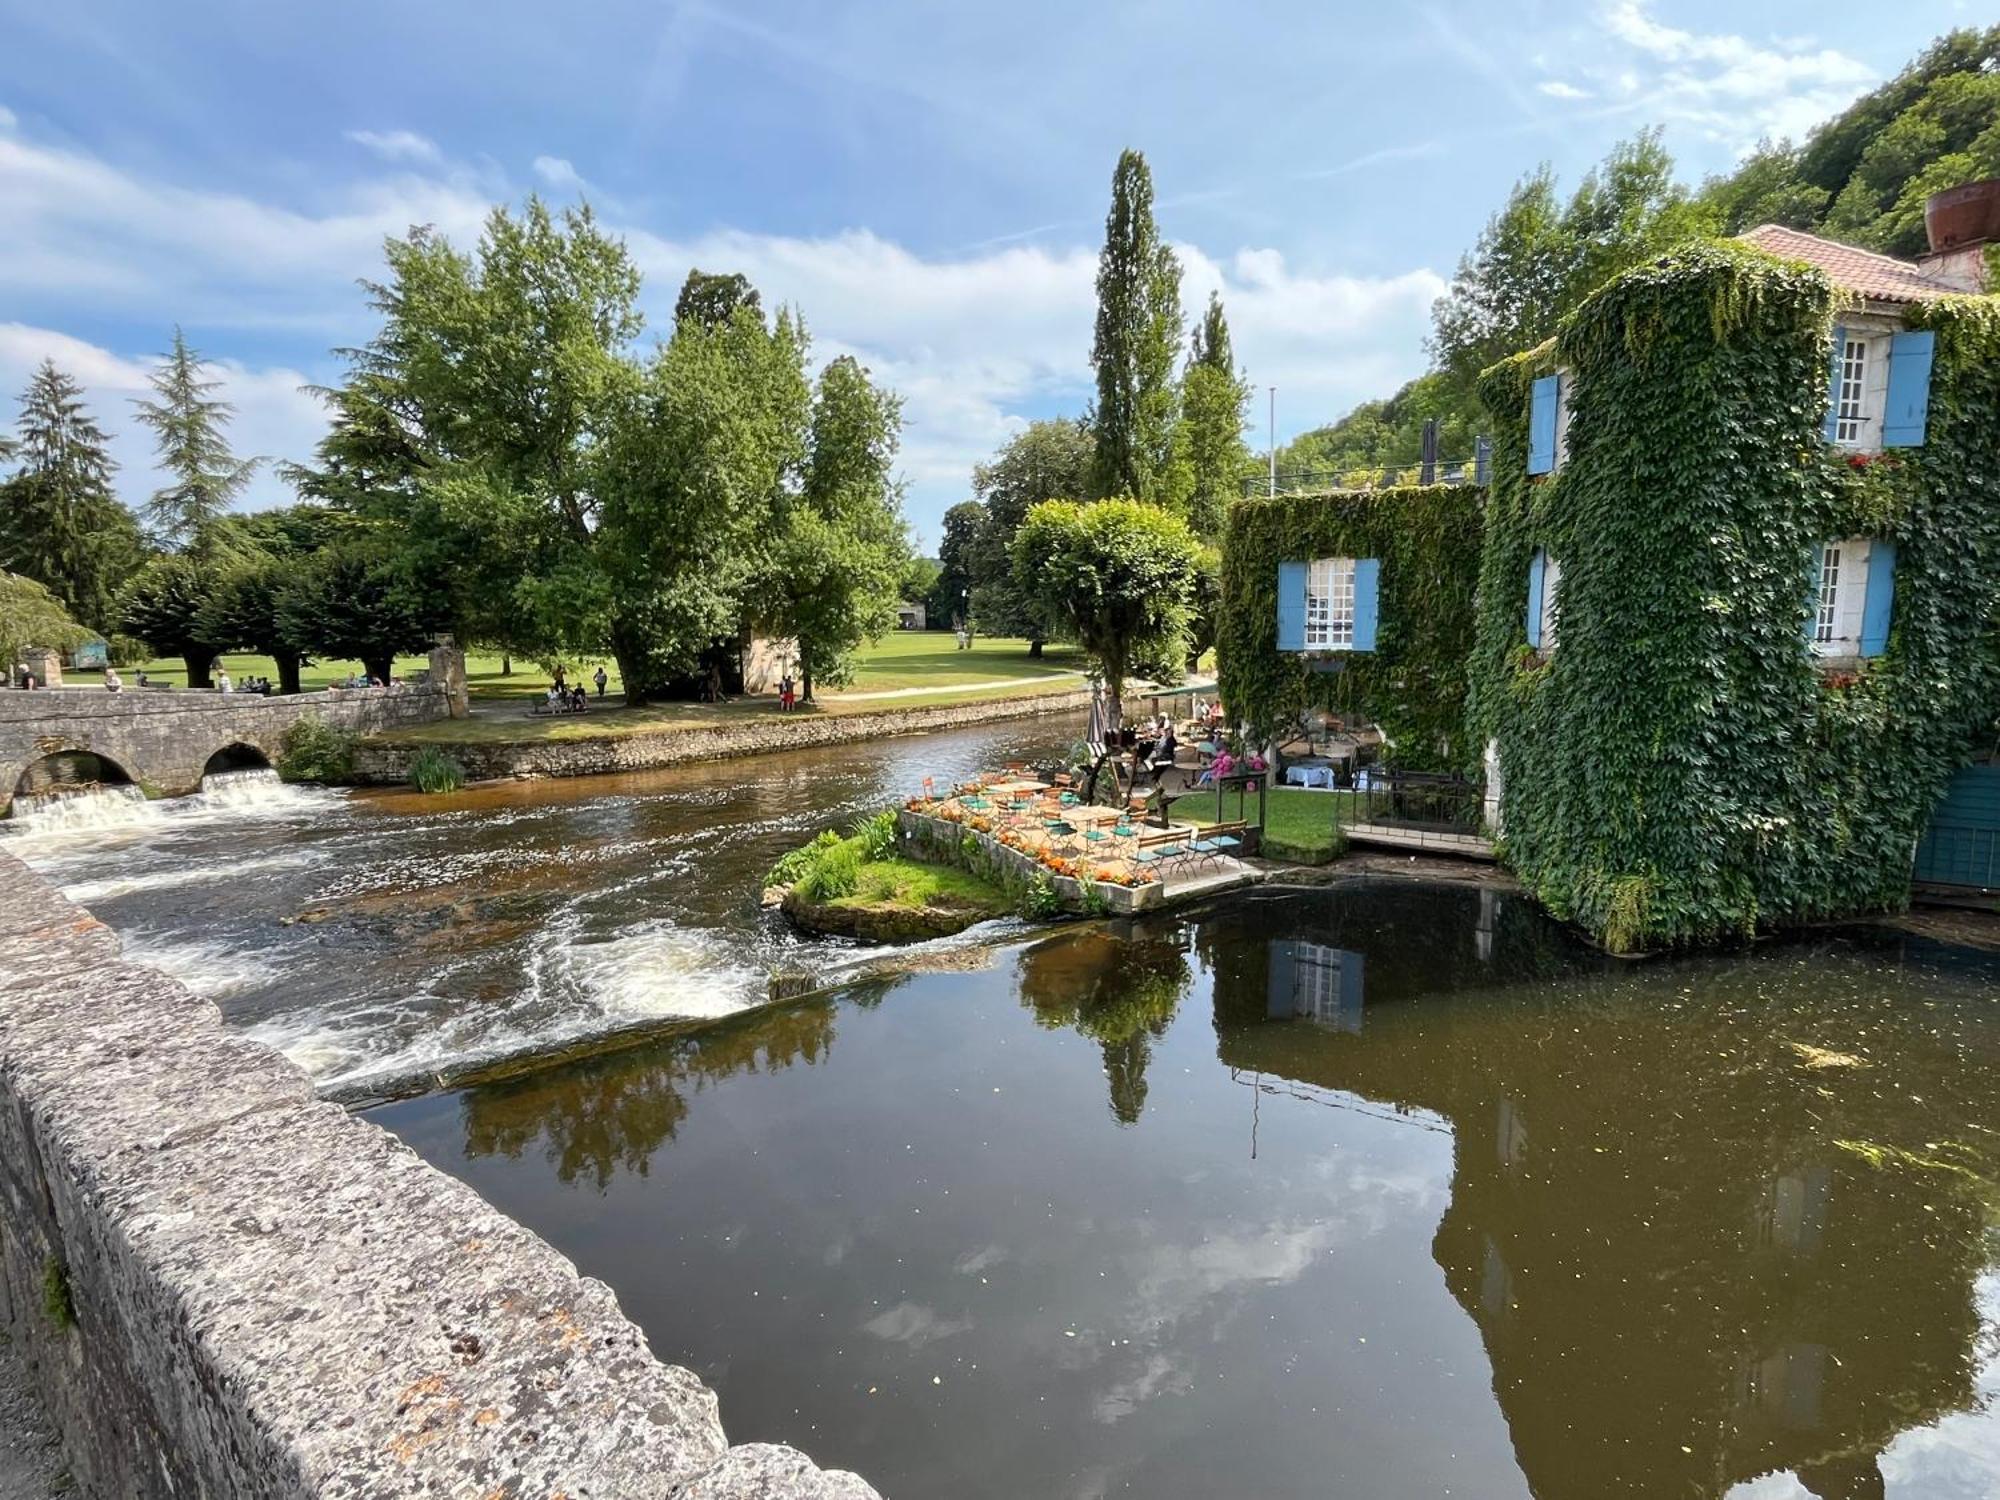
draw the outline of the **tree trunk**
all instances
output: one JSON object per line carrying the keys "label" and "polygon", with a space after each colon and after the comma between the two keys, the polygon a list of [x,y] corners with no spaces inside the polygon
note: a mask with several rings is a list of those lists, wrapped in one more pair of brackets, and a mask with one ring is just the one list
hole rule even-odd
{"label": "tree trunk", "polygon": [[273,658],[278,670],[279,680],[279,693],[287,695],[297,694],[301,691],[300,674],[300,654],[293,652],[277,652]]}
{"label": "tree trunk", "polygon": [[1044,642],[1039,639],[1031,639],[1029,646],[1029,655],[1031,659],[1038,659],[1044,656]]}
{"label": "tree trunk", "polygon": [[610,635],[611,652],[619,670],[626,706],[632,708],[642,707],[649,701],[645,676],[644,655],[639,643],[626,626],[619,624],[613,626]]}
{"label": "tree trunk", "polygon": [[511,656],[503,653],[502,662],[502,677],[508,677],[512,675]]}
{"label": "tree trunk", "polygon": [[386,686],[391,681],[394,657],[390,656],[364,657],[362,661],[365,672]]}
{"label": "tree trunk", "polygon": [[205,649],[183,654],[188,687],[205,689],[213,686],[208,664],[214,659],[214,653]]}

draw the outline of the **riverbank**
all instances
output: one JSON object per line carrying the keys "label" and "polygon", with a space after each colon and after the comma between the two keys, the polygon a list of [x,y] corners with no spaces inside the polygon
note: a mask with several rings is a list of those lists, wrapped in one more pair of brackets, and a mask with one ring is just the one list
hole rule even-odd
{"label": "riverbank", "polygon": [[780,714],[760,699],[741,706],[666,705],[661,708],[686,711],[635,725],[583,717],[545,720],[487,716],[368,737],[357,744],[353,779],[363,785],[403,785],[416,755],[426,748],[442,750],[458,761],[472,781],[566,777],[645,770],[840,745],[1042,716],[1087,713],[1091,697],[1087,687],[979,698],[963,702]]}

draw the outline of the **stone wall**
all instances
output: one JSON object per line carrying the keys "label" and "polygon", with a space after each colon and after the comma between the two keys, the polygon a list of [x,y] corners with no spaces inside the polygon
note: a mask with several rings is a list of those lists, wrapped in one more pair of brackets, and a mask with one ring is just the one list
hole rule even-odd
{"label": "stone wall", "polygon": [[289,696],[130,688],[114,694],[99,687],[74,687],[31,692],[0,690],[0,811],[9,806],[23,772],[44,756],[65,751],[89,751],[110,760],[133,781],[166,796],[198,791],[205,765],[216,752],[235,746],[248,747],[275,764],[284,732],[302,717],[319,717],[340,728],[366,734],[405,728],[453,716],[463,705],[462,675],[456,698],[449,679],[432,675],[420,681],[373,689],[334,689]]}
{"label": "stone wall", "polygon": [[7,914],[0,952],[0,1323],[32,1364],[82,1494],[132,1500],[166,1497],[636,1497],[666,1500],[867,1500],[876,1493],[852,1475],[822,1471],[789,1448],[726,1445],[714,1395],[689,1371],[657,1362],[610,1292],[460,1183],[428,1166],[386,1132],[315,1097],[306,1076],[274,1051],[224,1031],[217,1009],[157,971],[123,961],[115,936],[8,856],[0,855]]}
{"label": "stone wall", "polygon": [[[803,713],[785,717],[777,713],[716,728],[664,728],[654,732],[498,742],[471,740],[459,743],[396,741],[391,734],[357,747],[355,778],[365,783],[400,784],[407,780],[410,763],[425,745],[444,749],[460,762],[471,779],[557,777],[631,771],[870,740],[1046,714],[1076,714],[1089,708],[1088,690],[945,706],[901,708],[870,713]],[[589,718],[565,724],[588,725]]]}

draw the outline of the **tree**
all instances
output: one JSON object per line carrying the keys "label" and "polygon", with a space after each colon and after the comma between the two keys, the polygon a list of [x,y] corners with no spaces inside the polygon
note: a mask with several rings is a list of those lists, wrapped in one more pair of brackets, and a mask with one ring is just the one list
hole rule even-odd
{"label": "tree", "polygon": [[1126,149],[1117,163],[1097,277],[1098,308],[1092,354],[1098,393],[1093,422],[1095,453],[1090,499],[1119,495],[1157,503],[1168,498],[1177,406],[1174,373],[1183,334],[1179,263],[1170,246],[1162,241],[1154,217],[1154,192],[1149,170],[1141,153]]}
{"label": "tree", "polygon": [[1013,544],[1019,528],[1032,506],[1047,500],[1079,500],[1088,496],[1094,441],[1088,424],[1076,420],[1050,419],[1032,422],[998,451],[992,462],[974,468],[974,490],[985,510],[984,521],[968,544],[968,570],[971,578],[973,615],[987,634],[1028,638],[1031,656],[1041,657],[1044,642],[1054,637],[1059,625],[1043,611],[1033,592],[1020,587],[1014,571]]}
{"label": "tree", "polygon": [[392,553],[384,536],[358,539],[315,554],[293,566],[275,602],[274,637],[292,644],[294,649],[325,658],[359,660],[368,673],[384,682],[391,680],[395,656],[426,650],[437,627],[431,603],[439,593],[411,570],[408,560]]}
{"label": "tree", "polygon": [[90,639],[92,632],[72,618],[57,597],[41,583],[16,573],[0,571],[0,670],[9,673],[28,647],[40,647],[61,652],[76,648]]}
{"label": "tree", "polygon": [[1052,618],[1059,619],[1092,658],[1103,678],[1115,728],[1125,683],[1136,664],[1185,662],[1201,548],[1184,521],[1163,509],[1131,500],[1112,500],[1091,504],[1047,500],[1031,508],[1014,541],[1016,580]]}
{"label": "tree", "polygon": [[80,385],[46,359],[35,373],[21,399],[17,450],[22,467],[0,490],[0,566],[44,583],[74,617],[90,628],[108,632],[115,615],[117,590],[136,564],[142,550],[136,522],[110,488],[115,465],[106,451],[106,436],[84,408]]}
{"label": "tree", "polygon": [[610,415],[597,482],[603,500],[590,548],[575,547],[567,575],[554,575],[549,597],[535,606],[553,620],[560,612],[588,625],[597,617],[624,674],[628,702],[643,702],[650,688],[692,672],[713,645],[735,639],[751,609],[754,584],[771,577],[771,550],[786,533],[774,516],[778,497],[805,462],[811,395],[804,373],[805,337],[788,312],[770,329],[748,308],[739,308],[725,324],[685,321]]}
{"label": "tree", "polygon": [[134,401],[140,421],[155,432],[160,467],[168,473],[172,482],[154,493],[146,508],[145,517],[157,541],[170,550],[206,553],[212,549],[215,525],[245,488],[262,460],[235,458],[222,431],[235,412],[230,404],[210,396],[222,382],[203,378],[200,356],[187,345],[180,327],[175,326],[172,347],[149,379],[159,399]]}
{"label": "tree", "polygon": [[1179,428],[1176,437],[1176,459],[1187,475],[1188,494],[1186,514],[1196,534],[1209,541],[1219,540],[1226,506],[1239,494],[1241,480],[1251,465],[1243,435],[1245,410],[1250,397],[1249,385],[1234,367],[1229,332],[1219,295],[1213,293],[1203,319],[1194,331],[1190,361],[1182,379]]}
{"label": "tree", "polygon": [[[944,515],[939,553],[939,574],[929,596],[929,612],[937,622],[970,625],[969,594],[975,580],[974,570],[987,520],[987,508],[975,499],[954,504]],[[1007,560],[1008,577],[1011,581],[1011,560]]]}
{"label": "tree", "polygon": [[677,297],[674,315],[676,325],[691,318],[711,328],[726,323],[740,307],[762,318],[762,311],[759,294],[746,277],[739,273],[707,273],[696,268],[690,270]]}
{"label": "tree", "polygon": [[269,656],[277,667],[280,693],[295,694],[301,690],[300,671],[306,644],[291,633],[302,622],[284,610],[284,602],[301,566],[301,558],[266,555],[241,555],[219,565],[196,616],[196,636],[215,643],[220,650],[246,650]]}
{"label": "tree", "polygon": [[802,701],[813,701],[815,683],[845,681],[855,648],[893,625],[903,567],[908,557],[898,489],[891,476],[900,425],[900,400],[873,387],[865,370],[850,356],[841,356],[823,370],[813,405],[809,452],[801,492],[782,508],[783,535],[769,589],[774,630],[797,643]]}
{"label": "tree", "polygon": [[211,686],[210,665],[228,646],[228,641],[206,633],[204,618],[216,578],[214,567],[186,554],[165,554],[152,558],[122,591],[119,628],[146,641],[156,655],[180,656],[185,663],[187,685],[193,689]]}
{"label": "tree", "polygon": [[943,575],[941,563],[937,559],[912,555],[905,562],[897,585],[901,601],[925,604],[927,625],[929,621],[928,603],[939,586]]}

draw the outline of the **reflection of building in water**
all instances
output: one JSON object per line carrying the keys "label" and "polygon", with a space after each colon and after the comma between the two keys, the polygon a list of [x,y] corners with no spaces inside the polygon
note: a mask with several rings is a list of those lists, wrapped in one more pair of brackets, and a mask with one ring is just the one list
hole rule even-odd
{"label": "reflection of building in water", "polygon": [[1363,1020],[1364,954],[1311,942],[1272,941],[1267,992],[1267,1014],[1275,1018],[1303,1018],[1341,1031],[1360,1032]]}
{"label": "reflection of building in water", "polygon": [[[1882,969],[1857,958],[1857,983],[1843,988],[1766,962],[1735,974],[1712,963],[1693,992],[1668,964],[1618,969],[1561,957],[1497,904],[1490,949],[1454,939],[1487,915],[1479,893],[1370,895],[1335,890],[1284,925],[1289,941],[1272,943],[1270,916],[1202,937],[1215,977],[1220,1059],[1246,1073],[1448,1118],[1456,1139],[1452,1196],[1432,1245],[1450,1291],[1480,1329],[1519,1463],[1537,1500],[1724,1496],[1736,1483],[1787,1470],[1821,1500],[1869,1500],[1884,1493],[1878,1455],[1900,1433],[1971,1405],[1978,1320],[1972,1286],[1987,1258],[1983,1227],[1992,1161],[1939,1156],[1944,1121],[2000,1132],[1992,1065],[1933,1009],[1883,998]],[[1353,953],[1368,976],[1365,1030],[1334,1000],[1339,1035],[1282,1016],[1323,1017],[1322,998],[1337,995]],[[1824,1065],[1814,1047],[1864,1058],[1867,1066]],[[1519,983],[1569,965],[1574,984]]]}

